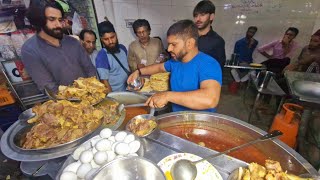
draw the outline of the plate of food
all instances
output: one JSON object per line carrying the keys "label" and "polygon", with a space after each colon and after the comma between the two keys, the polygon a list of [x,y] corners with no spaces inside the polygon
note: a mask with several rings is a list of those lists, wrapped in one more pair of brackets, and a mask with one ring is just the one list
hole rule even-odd
{"label": "plate of food", "polygon": [[263,65],[259,63],[250,63],[250,66],[255,67],[262,67]]}
{"label": "plate of food", "polygon": [[254,162],[250,163],[247,167],[240,167],[236,169],[229,175],[228,180],[237,180],[256,179],[260,179],[273,180],[277,179],[294,180],[311,180],[315,178],[304,178],[288,173],[286,173],[288,172],[283,170],[279,162],[273,160],[267,159],[264,166],[258,164]]}
{"label": "plate of food", "polygon": [[[196,161],[202,159],[202,158],[196,155],[188,153],[176,153],[178,154],[173,154],[166,157],[159,162],[158,165],[164,173],[166,177],[167,180],[172,180],[172,178],[170,172],[172,165],[177,161],[181,159],[186,159],[192,161]],[[197,172],[198,172],[196,177],[195,180],[211,179],[218,180],[223,180],[222,177],[218,171],[207,161],[203,161],[201,162],[196,164]]]}
{"label": "plate of food", "polygon": [[113,131],[108,128],[104,128],[106,129],[101,130],[99,134],[93,137],[82,144],[70,155],[61,168],[58,173],[56,179],[64,180],[75,179],[92,179],[88,177],[90,177],[106,164],[116,159],[125,157],[138,156],[143,156],[144,152],[143,146],[138,137],[131,133],[124,131]]}
{"label": "plate of food", "polygon": [[155,131],[157,127],[157,125],[156,118],[153,116],[149,114],[145,114],[143,115],[139,115],[135,117],[128,122],[126,126],[126,130],[131,132],[140,137],[145,137],[149,135]]}

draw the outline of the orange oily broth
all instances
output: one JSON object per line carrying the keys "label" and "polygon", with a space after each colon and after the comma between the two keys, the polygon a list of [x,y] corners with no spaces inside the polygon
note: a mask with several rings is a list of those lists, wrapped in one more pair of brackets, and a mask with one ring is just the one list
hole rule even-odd
{"label": "orange oily broth", "polygon": [[[221,129],[215,129],[203,127],[198,127],[194,125],[183,125],[177,126],[160,128],[160,129],[169,133],[198,144],[202,142],[205,144],[205,147],[221,152],[247,142],[243,140],[235,137],[230,133]],[[236,151],[228,154],[228,155],[247,162],[256,162],[259,164],[264,164],[266,157],[261,151],[256,148],[252,146],[247,147],[243,148]]]}
{"label": "orange oily broth", "polygon": [[125,126],[128,122],[130,120],[136,116],[138,115],[145,114],[149,114],[149,107],[127,107],[125,108],[126,110],[126,116],[123,123],[122,124],[119,129],[125,129]]}

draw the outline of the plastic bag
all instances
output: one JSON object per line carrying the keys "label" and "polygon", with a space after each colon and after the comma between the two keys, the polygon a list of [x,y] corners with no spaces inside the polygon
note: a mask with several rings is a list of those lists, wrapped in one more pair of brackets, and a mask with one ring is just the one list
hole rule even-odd
{"label": "plastic bag", "polygon": [[79,35],[81,31],[83,28],[80,16],[79,15],[77,12],[74,12],[74,15],[72,21],[72,31],[73,35]]}
{"label": "plastic bag", "polygon": [[10,59],[14,59],[16,58],[15,49],[12,42],[11,37],[6,34],[0,34],[0,53],[2,57],[3,58],[8,60]]}

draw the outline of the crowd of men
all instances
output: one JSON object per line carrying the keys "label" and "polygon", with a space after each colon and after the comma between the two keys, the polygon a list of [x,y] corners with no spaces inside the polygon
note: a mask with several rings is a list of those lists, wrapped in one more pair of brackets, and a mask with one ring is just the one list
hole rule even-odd
{"label": "crowd of men", "polygon": [[[128,49],[118,41],[116,30],[110,21],[105,21],[98,24],[98,34],[104,48],[97,52],[95,45],[97,37],[94,31],[85,29],[79,34],[80,42],[63,34],[63,28],[62,24],[64,13],[59,3],[53,2],[48,3],[43,7],[29,7],[28,16],[31,23],[38,31],[37,35],[26,42],[22,48],[22,60],[27,70],[40,89],[48,88],[57,91],[59,85],[68,85],[79,77],[97,76],[109,91],[125,91],[128,83],[132,82],[131,75],[151,75],[158,72],[171,72],[170,84],[172,92],[183,92],[183,96],[192,95],[195,90],[209,89],[206,97],[212,97],[216,102],[206,102],[205,97],[201,100],[195,92],[199,103],[183,102],[177,102],[176,104],[192,109],[206,110],[213,111],[219,101],[222,75],[222,70],[226,60],[225,49],[225,42],[221,36],[214,31],[211,25],[215,17],[215,6],[211,1],[203,0],[196,5],[193,11],[193,22],[186,20],[179,21],[171,26],[167,33],[168,48],[165,49],[160,38],[150,37],[151,27],[147,19],[138,19],[133,23],[132,27],[137,39],[130,44]],[[258,48],[258,40],[253,38],[259,28],[250,26],[247,31],[246,36],[235,43],[234,53],[238,54],[240,64],[249,64],[253,62],[252,54],[256,50],[268,59],[263,64],[271,71],[280,74],[285,70],[294,70],[305,71],[310,67],[314,67],[315,72],[319,70],[318,66],[320,46],[320,30],[312,36],[310,42],[302,51],[297,61],[290,64],[298,45],[294,39],[300,31],[293,27],[287,29],[282,39],[271,42]],[[173,99],[163,92],[151,97],[149,105],[160,107],[169,102],[174,103],[177,96]],[[239,72],[234,68],[231,72],[237,83],[247,81],[250,75],[255,76],[255,71],[246,72],[241,78]],[[205,64],[206,57],[210,57],[214,64],[218,63],[219,66]],[[191,64],[198,68],[199,73],[188,68],[187,64]],[[160,96],[167,101],[159,104],[155,103]],[[202,57],[201,63],[197,64],[198,55]],[[182,43],[174,41],[172,37],[177,37]],[[190,81],[191,77],[196,77],[194,84]],[[215,82],[208,84],[209,79]],[[207,68],[211,68],[209,72],[205,72]],[[196,28],[196,35],[192,32]],[[193,51],[192,46],[198,50]],[[149,68],[158,68],[153,70]]]}
{"label": "crowd of men", "polygon": [[132,82],[137,77],[143,75],[150,75],[160,72],[172,72],[170,81],[171,91],[156,94],[149,98],[148,105],[152,107],[162,107],[171,101],[174,111],[193,109],[197,110],[214,111],[219,101],[222,79],[221,68],[225,61],[224,40],[212,29],[211,25],[214,19],[215,7],[211,1],[204,0],[198,3],[194,9],[194,22],[190,20],[181,20],[170,27],[167,33],[168,48],[165,49],[160,38],[150,37],[151,27],[147,19],[139,19],[134,22],[132,27],[137,39],[130,44],[128,49],[118,41],[116,30],[110,21],[105,21],[98,24],[99,37],[104,47],[98,52],[95,46],[97,38],[94,31],[85,29],[79,34],[80,43],[75,39],[63,34],[63,23],[64,12],[58,2],[49,2],[43,7],[30,7],[27,16],[31,24],[36,28],[38,33],[24,44],[22,48],[22,60],[27,70],[41,91],[47,88],[57,92],[59,85],[70,85],[76,78],[95,76],[111,91],[125,91],[128,83]]}
{"label": "crowd of men", "polygon": [[[219,102],[222,82],[222,70],[226,60],[225,49],[225,42],[221,36],[214,31],[211,25],[215,17],[215,6],[210,0],[203,0],[196,5],[193,11],[193,20],[182,20],[171,25],[167,32],[168,48],[164,48],[161,39],[150,37],[151,27],[147,19],[139,19],[134,22],[132,27],[137,39],[130,44],[128,49],[118,41],[116,30],[110,21],[105,21],[98,24],[99,37],[104,47],[98,52],[95,48],[97,37],[94,31],[85,29],[79,34],[80,42],[74,38],[63,34],[64,11],[60,4],[54,1],[49,2],[42,6],[30,6],[27,15],[30,22],[37,30],[37,34],[28,40],[22,47],[22,60],[28,72],[41,91],[47,88],[56,92],[59,85],[71,85],[75,79],[96,76],[110,91],[125,91],[128,84],[132,83],[135,79],[141,76],[164,72],[170,72],[170,91],[156,93],[147,100],[146,104],[151,107],[160,108],[172,102],[172,111],[197,110],[215,112],[215,108]],[[315,72],[319,73],[320,53],[320,29],[313,34],[308,45],[303,48],[297,60],[294,62],[293,55],[299,44],[294,40],[300,31],[292,26],[286,30],[283,38],[258,47],[258,41],[254,37],[259,28],[250,25],[244,37],[235,43],[234,53],[238,55],[240,64],[249,64],[253,62],[252,54],[256,50],[268,59],[262,63],[270,70],[280,75],[287,70]],[[236,82],[244,82],[248,80],[250,75],[255,75],[254,71],[245,72],[245,76],[241,77],[238,71],[234,69],[231,72]]]}

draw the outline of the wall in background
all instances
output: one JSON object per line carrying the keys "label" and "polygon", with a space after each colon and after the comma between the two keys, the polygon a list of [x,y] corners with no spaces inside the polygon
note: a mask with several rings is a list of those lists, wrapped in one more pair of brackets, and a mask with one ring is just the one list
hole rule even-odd
{"label": "wall in background", "polygon": [[[320,17],[319,13],[320,5],[320,0],[218,0],[213,1],[216,6],[216,17],[213,24],[213,29],[219,33],[226,41],[226,48],[227,58],[232,53],[235,41],[243,37],[246,31],[248,26],[254,25],[258,27],[258,31],[255,38],[259,41],[259,45],[269,42],[276,39],[281,39],[284,32],[288,27],[293,26],[299,28],[300,32],[296,40],[303,46],[307,44],[311,35],[316,29],[320,28]],[[147,19],[150,23],[152,29],[151,36],[160,36],[166,46],[166,32],[169,26],[178,20],[185,19],[192,19],[192,12],[194,7],[200,0],[94,0],[96,10],[99,22],[103,21],[105,16],[114,24],[119,37],[119,41],[127,47],[135,38],[132,29],[126,26],[126,22],[141,18]],[[254,57],[256,62],[260,62],[265,59],[255,52]]]}

